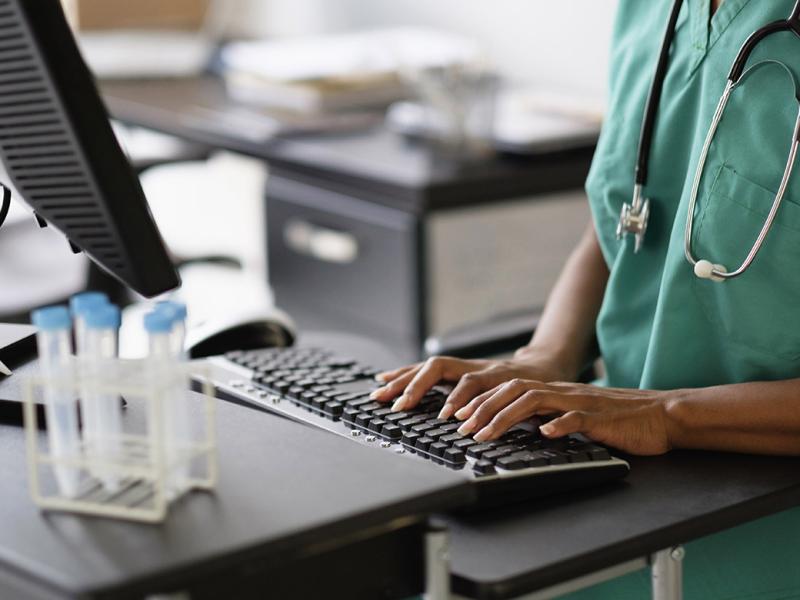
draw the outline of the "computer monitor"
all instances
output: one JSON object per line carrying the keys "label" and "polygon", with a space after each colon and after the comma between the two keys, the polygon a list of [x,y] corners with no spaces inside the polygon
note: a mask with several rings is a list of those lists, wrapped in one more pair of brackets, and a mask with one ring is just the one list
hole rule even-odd
{"label": "computer monitor", "polygon": [[0,0],[0,157],[14,186],[24,201],[32,207],[40,220],[54,226],[101,268],[138,293],[151,297],[177,287],[180,282],[150,212],[138,179],[116,140],[106,111],[87,67],[83,61],[58,0]]}

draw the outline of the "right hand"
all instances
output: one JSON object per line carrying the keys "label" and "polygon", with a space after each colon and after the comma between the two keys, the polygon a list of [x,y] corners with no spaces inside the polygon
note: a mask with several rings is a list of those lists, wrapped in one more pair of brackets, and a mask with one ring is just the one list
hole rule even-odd
{"label": "right hand", "polygon": [[439,414],[439,418],[447,419],[454,415],[458,418],[458,411],[468,404],[476,396],[512,379],[530,379],[545,382],[564,380],[555,364],[545,358],[527,357],[519,353],[515,358],[508,360],[470,360],[447,357],[433,357],[424,362],[381,373],[375,378],[385,385],[372,393],[371,397],[380,402],[395,401],[391,409],[395,412],[413,409],[431,388],[440,383],[456,383]]}

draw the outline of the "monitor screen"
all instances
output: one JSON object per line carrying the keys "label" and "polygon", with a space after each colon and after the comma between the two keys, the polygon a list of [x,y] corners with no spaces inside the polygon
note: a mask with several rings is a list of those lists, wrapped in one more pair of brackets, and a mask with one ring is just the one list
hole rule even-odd
{"label": "monitor screen", "polygon": [[115,138],[107,114],[88,69],[83,61],[58,0],[0,0],[0,157],[13,184],[25,202],[31,206],[40,219],[62,232],[70,242],[104,270],[138,293],[151,297],[177,287],[181,283],[151,215],[138,179]]}

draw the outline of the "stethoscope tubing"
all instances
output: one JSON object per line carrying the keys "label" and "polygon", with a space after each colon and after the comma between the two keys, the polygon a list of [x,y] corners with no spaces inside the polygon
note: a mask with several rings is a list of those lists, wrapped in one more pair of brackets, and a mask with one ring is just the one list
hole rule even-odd
{"label": "stethoscope tubing", "polygon": [[[693,223],[698,194],[709,152],[731,94],[750,72],[746,67],[753,50],[765,38],[775,33],[789,31],[800,37],[800,0],[796,1],[789,18],[770,23],[751,34],[741,47],[733,63],[722,95],[714,113],[699,159],[692,186],[687,214],[684,242],[684,253],[688,262],[695,267],[700,262],[693,255],[691,247]],[[675,0],[664,36],[654,77],[646,102],[636,164],[633,207],[634,214],[649,202],[641,200],[646,183],[654,129],[668,67],[670,53],[683,0]],[[717,264],[704,276],[717,281],[723,281],[741,275],[752,263],[762,246],[773,224],[789,184],[800,147],[800,110],[792,138],[792,142],[780,186],[767,217],[751,250],[739,268],[729,273],[722,265]],[[644,234],[641,230],[637,235],[637,251]],[[795,94],[800,105],[800,93],[795,81]]]}

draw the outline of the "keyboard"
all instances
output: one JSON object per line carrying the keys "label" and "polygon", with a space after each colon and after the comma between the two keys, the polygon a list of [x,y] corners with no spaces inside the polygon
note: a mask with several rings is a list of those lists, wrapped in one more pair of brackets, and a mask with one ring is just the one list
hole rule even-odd
{"label": "keyboard", "polygon": [[494,442],[480,443],[457,432],[460,422],[455,419],[441,420],[436,417],[446,398],[448,389],[437,387],[430,391],[415,409],[392,414],[389,405],[370,400],[369,394],[380,385],[374,380],[377,370],[324,349],[312,348],[272,348],[260,350],[232,352],[209,360],[212,382],[222,398],[257,407],[343,436],[353,441],[414,460],[428,461],[445,469],[459,472],[476,485],[476,509],[508,504],[621,479],[630,471],[628,463],[612,455],[608,449],[577,434],[551,441],[540,435],[536,422],[520,423]]}

